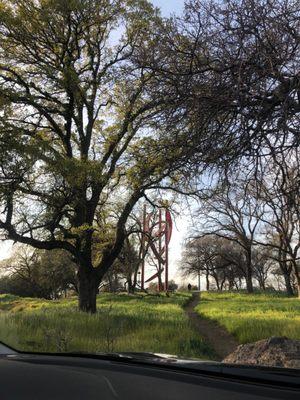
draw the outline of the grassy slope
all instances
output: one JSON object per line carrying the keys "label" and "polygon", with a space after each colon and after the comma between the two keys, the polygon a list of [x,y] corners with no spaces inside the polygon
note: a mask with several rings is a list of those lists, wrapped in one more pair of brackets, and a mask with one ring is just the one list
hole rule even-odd
{"label": "grassy slope", "polygon": [[96,315],[90,315],[77,311],[77,299],[68,299],[56,301],[49,301],[38,299],[28,299],[20,298],[9,295],[0,295],[0,339],[10,345],[23,350],[46,351],[145,351],[175,354],[190,357],[211,358],[212,352],[192,328],[183,311],[182,307],[190,297],[190,294],[178,293],[169,298],[165,297],[138,295],[130,296],[123,294],[114,295],[110,294],[102,294],[98,299],[98,311]]}
{"label": "grassy slope", "polygon": [[249,295],[245,293],[204,293],[201,294],[201,302],[196,309],[201,316],[215,320],[222,325],[237,338],[240,343],[252,342],[272,336],[285,336],[296,339],[300,339],[300,300],[298,299],[276,294],[257,294]]}

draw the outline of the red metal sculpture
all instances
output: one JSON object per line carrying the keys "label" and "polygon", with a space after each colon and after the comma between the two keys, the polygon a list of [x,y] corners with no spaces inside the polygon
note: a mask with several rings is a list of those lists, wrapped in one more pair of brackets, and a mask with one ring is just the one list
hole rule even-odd
{"label": "red metal sculpture", "polygon": [[[171,215],[168,209],[159,209],[158,212],[147,213],[146,206],[144,204],[143,215],[142,245],[143,259],[141,269],[141,288],[144,289],[146,283],[158,278],[158,285],[159,291],[163,290],[168,291],[168,266],[169,262],[168,258],[169,244],[172,234],[172,220]],[[145,256],[147,251],[151,251],[153,256],[157,261],[157,272],[146,280],[145,279]],[[165,272],[164,277],[164,284],[162,287],[162,273]]]}

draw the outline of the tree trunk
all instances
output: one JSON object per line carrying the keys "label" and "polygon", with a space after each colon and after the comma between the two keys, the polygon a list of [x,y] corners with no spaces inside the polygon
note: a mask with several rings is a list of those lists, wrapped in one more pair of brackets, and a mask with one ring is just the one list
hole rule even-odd
{"label": "tree trunk", "polygon": [[293,296],[294,294],[294,292],[291,284],[290,275],[286,270],[284,273],[283,271],[283,275],[285,283],[286,291],[288,295]]}
{"label": "tree trunk", "polygon": [[285,283],[286,291],[288,295],[292,296],[294,295],[294,291],[291,282],[290,271],[285,260],[284,259],[281,261],[279,261],[279,266],[284,278]]}
{"label": "tree trunk", "polygon": [[90,313],[96,313],[96,304],[97,288],[98,286],[95,274],[91,272],[79,271],[78,273],[79,305],[79,310]]}
{"label": "tree trunk", "polygon": [[128,275],[127,284],[127,290],[128,294],[134,294],[134,290],[135,288],[132,281],[131,274],[129,277]]}
{"label": "tree trunk", "polygon": [[110,273],[110,271],[107,275],[109,290],[109,291],[111,294],[114,290],[113,289],[114,284],[113,286],[113,279]]}
{"label": "tree trunk", "polygon": [[206,290],[209,291],[210,285],[209,278],[209,274],[210,273],[206,272]]}
{"label": "tree trunk", "polygon": [[299,275],[296,277],[297,281],[297,285],[298,297],[300,300],[300,277]]}
{"label": "tree trunk", "polygon": [[141,286],[141,282],[138,282],[138,278],[139,266],[140,264],[138,263],[135,269],[133,276],[133,290],[135,291],[136,288],[139,283]]}
{"label": "tree trunk", "polygon": [[286,246],[285,246],[281,249],[279,249],[279,266],[284,278],[285,283],[286,291],[288,295],[293,296],[294,292],[293,287],[291,281],[291,272],[292,268],[288,264],[287,259]]}
{"label": "tree trunk", "polygon": [[252,267],[251,250],[249,250],[249,254],[246,255],[247,264],[246,268],[246,274],[245,278],[246,280],[246,284],[247,292],[249,293],[253,293],[253,289],[252,274],[253,274]]}
{"label": "tree trunk", "polygon": [[247,273],[246,280],[246,284],[247,292],[249,293],[253,293],[253,287],[252,278],[251,274],[250,277]]}
{"label": "tree trunk", "polygon": [[220,290],[223,291],[226,280],[227,279],[222,279],[220,287]]}
{"label": "tree trunk", "polygon": [[258,273],[258,276],[256,278],[258,282],[260,290],[265,291],[266,289],[265,280],[263,276],[261,275],[263,274]]}
{"label": "tree trunk", "polygon": [[216,284],[218,292],[219,290],[222,290],[222,288],[220,289],[220,287],[219,280],[217,275],[214,275],[214,277]]}
{"label": "tree trunk", "polygon": [[293,262],[292,260],[292,265],[294,274],[296,281],[296,287],[298,298],[300,298],[300,274],[299,267],[297,263],[294,258]]}

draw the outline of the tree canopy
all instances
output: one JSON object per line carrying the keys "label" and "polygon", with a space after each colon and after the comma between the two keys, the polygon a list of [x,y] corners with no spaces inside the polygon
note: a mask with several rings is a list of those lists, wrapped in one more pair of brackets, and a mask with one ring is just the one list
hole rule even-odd
{"label": "tree canopy", "polygon": [[1,148],[0,197],[2,217],[0,227],[5,237],[37,248],[49,250],[59,248],[70,252],[78,264],[80,303],[82,309],[95,311],[96,288],[118,255],[126,236],[125,224],[133,208],[146,192],[163,184],[169,187],[176,183],[188,169],[188,163],[195,151],[193,146],[197,137],[187,137],[187,131],[175,126],[166,125],[167,114],[176,113],[177,95],[170,91],[162,90],[157,74],[153,69],[145,67],[163,40],[161,36],[163,22],[158,13],[147,1],[103,0],[39,0],[1,1],[0,14],[0,142]]}

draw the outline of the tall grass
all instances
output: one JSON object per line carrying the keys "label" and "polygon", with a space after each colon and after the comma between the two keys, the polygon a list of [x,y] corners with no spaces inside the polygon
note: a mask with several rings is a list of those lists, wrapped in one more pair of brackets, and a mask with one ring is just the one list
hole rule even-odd
{"label": "tall grass", "polygon": [[288,297],[281,294],[268,294],[258,293],[251,295],[244,293],[207,293],[205,292],[201,294],[201,303],[196,307],[196,311],[203,317],[215,320],[224,327],[237,338],[240,343],[246,343],[255,341],[273,336],[284,336],[295,339],[300,339],[300,300],[293,297]]}
{"label": "tall grass", "polygon": [[183,356],[208,359],[212,357],[213,353],[199,335],[192,328],[182,308],[191,296],[182,292],[168,297],[116,294],[101,294],[97,299],[98,311],[94,316],[77,311],[77,302],[75,298],[56,301],[49,301],[38,299],[27,299],[6,295],[0,297],[0,339],[11,346],[28,351],[47,351],[51,352],[66,351],[104,352],[111,351],[136,351],[165,353]]}

